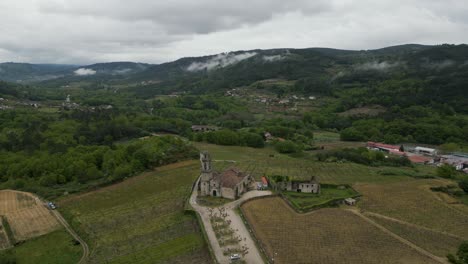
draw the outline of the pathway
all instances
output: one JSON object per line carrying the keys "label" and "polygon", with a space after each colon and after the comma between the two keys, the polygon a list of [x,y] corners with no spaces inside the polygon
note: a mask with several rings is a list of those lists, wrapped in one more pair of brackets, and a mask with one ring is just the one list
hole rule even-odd
{"label": "pathway", "polygon": [[[236,236],[239,236],[242,240],[242,245],[246,245],[248,248],[248,252],[243,259],[246,263],[259,264],[264,262],[260,253],[248,230],[244,224],[241,217],[237,213],[235,209],[243,202],[256,197],[272,195],[270,191],[251,191],[246,193],[239,199],[219,207],[224,207],[228,216],[226,220],[231,220],[231,228],[236,231]],[[190,204],[200,216],[215,256],[219,264],[226,264],[230,263],[229,256],[223,255],[223,250],[219,244],[212,226],[211,223],[208,208],[197,204],[197,198],[198,192],[196,186],[198,186],[198,179],[197,182],[190,198]]]}
{"label": "pathway", "polygon": [[[82,247],[83,253],[83,254],[78,264],[82,264],[86,263],[86,259],[88,258],[89,254],[89,248],[87,244],[70,226],[60,213],[56,210],[51,210],[52,213],[56,218],[63,226],[73,238],[79,242]],[[47,207],[47,203],[37,196],[31,193],[27,193],[23,192],[33,197],[37,201]]]}

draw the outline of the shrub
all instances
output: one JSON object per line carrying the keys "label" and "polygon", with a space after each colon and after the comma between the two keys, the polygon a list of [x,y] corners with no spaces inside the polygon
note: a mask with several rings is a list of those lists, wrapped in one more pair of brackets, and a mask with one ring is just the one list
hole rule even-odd
{"label": "shrub", "polygon": [[454,177],[456,173],[456,170],[453,166],[446,164],[443,165],[437,168],[436,172],[439,177],[446,178],[450,178]]}
{"label": "shrub", "polygon": [[290,154],[291,153],[296,153],[300,151],[300,147],[293,142],[288,140],[285,141],[280,141],[276,143],[275,144],[275,149],[280,153]]}

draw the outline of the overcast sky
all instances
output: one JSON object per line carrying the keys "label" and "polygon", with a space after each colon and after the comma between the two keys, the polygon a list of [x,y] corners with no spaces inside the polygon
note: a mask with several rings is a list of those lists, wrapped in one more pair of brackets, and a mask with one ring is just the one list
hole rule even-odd
{"label": "overcast sky", "polygon": [[237,50],[280,48],[328,47],[347,49],[370,49],[408,43],[435,44],[468,42],[468,4],[466,0],[288,0],[228,0],[82,0],[0,0],[0,62],[11,61],[20,62],[85,64],[114,61],[135,61],[153,63],[165,62],[188,56],[199,56]]}

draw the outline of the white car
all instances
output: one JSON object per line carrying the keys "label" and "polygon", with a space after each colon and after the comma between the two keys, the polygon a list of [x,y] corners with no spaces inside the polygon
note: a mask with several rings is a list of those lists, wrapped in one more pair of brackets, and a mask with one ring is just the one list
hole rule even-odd
{"label": "white car", "polygon": [[241,258],[239,254],[233,254],[230,256],[230,260],[232,261],[235,260],[239,260]]}

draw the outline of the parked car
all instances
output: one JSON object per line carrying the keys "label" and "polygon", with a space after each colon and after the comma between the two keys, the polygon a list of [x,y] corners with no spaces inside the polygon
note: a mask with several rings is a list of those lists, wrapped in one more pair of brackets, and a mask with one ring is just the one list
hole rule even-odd
{"label": "parked car", "polygon": [[52,202],[48,202],[47,204],[49,208],[49,209],[54,210],[57,208],[55,204]]}
{"label": "parked car", "polygon": [[239,254],[233,254],[230,256],[230,260],[232,261],[235,260],[239,260],[241,258]]}

